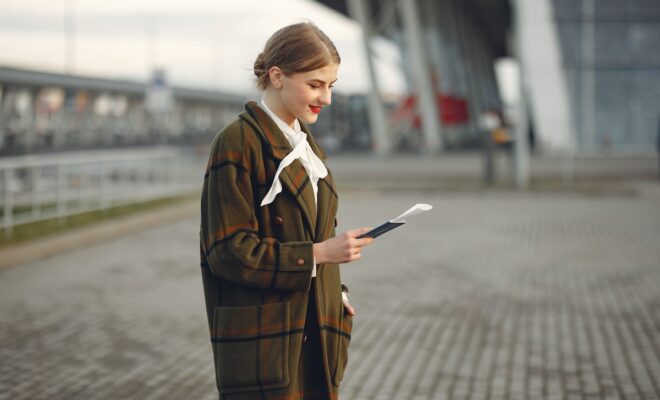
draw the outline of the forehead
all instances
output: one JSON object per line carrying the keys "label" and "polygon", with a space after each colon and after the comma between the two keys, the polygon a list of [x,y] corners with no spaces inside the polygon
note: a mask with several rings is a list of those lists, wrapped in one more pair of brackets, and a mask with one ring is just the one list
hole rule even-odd
{"label": "forehead", "polygon": [[299,78],[305,80],[311,80],[315,79],[320,80],[326,82],[334,82],[337,78],[337,74],[339,65],[335,63],[330,64],[325,66],[314,70],[295,74]]}

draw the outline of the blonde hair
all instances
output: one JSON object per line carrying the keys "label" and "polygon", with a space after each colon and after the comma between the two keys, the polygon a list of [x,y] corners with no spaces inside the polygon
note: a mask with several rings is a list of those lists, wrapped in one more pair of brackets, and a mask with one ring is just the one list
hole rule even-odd
{"label": "blonde hair", "polygon": [[263,51],[258,56],[254,63],[254,71],[258,88],[265,90],[270,83],[268,71],[274,66],[279,67],[285,75],[311,71],[333,63],[340,64],[341,59],[333,43],[320,29],[310,22],[303,22],[284,27],[275,32],[268,40]]}

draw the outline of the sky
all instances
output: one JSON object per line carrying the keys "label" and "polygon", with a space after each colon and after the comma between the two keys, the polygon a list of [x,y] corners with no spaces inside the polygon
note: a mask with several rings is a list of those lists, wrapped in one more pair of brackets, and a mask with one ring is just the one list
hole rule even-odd
{"label": "sky", "polygon": [[[335,91],[346,93],[362,93],[368,91],[369,83],[358,23],[316,2],[309,0],[112,0],[0,0],[0,65],[94,76],[147,81],[154,67],[165,67],[169,84],[244,94],[254,91],[254,77],[251,70],[254,60],[271,34],[281,27],[295,22],[312,21],[332,39],[342,59]],[[376,40],[371,44],[377,56],[377,72],[383,93],[394,94],[405,92],[406,86],[400,67],[400,55],[395,45],[384,40]],[[67,35],[67,27],[73,27],[74,34]]]}

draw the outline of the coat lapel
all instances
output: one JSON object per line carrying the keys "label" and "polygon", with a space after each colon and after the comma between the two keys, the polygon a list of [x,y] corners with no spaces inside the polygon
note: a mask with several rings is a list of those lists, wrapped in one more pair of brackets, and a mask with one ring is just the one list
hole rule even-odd
{"label": "coat lapel", "polygon": [[[338,198],[333,178],[330,169],[328,169],[328,175],[324,178],[318,180],[317,207],[317,214],[316,227],[314,235],[316,241],[319,242],[326,240],[330,235],[329,225],[333,224],[337,209]],[[307,137],[311,147],[315,154],[325,163],[327,156],[317,144],[307,126],[301,123],[301,129],[307,133]]]}
{"label": "coat lapel", "polygon": [[318,186],[318,192],[317,196],[318,206],[317,205],[318,212],[315,235],[315,240],[318,242],[322,242],[330,237],[330,223],[334,228],[334,221],[337,209],[338,198],[332,176],[330,170],[328,170],[328,175],[324,179],[319,179]]}
{"label": "coat lapel", "polygon": [[311,229],[312,235],[316,229],[317,215],[313,189],[309,178],[300,160],[296,159],[290,165],[283,169],[280,175],[281,182],[284,188],[294,195],[298,205],[301,209]]}
{"label": "coat lapel", "polygon": [[[322,211],[329,201],[323,197],[328,196],[329,189],[327,184],[322,184],[319,179],[318,206],[316,206],[311,182],[300,160],[296,159],[288,166],[284,168],[280,175],[280,180],[284,190],[288,190],[294,197],[307,222],[312,234],[315,238],[318,231],[317,221],[321,215],[317,216],[317,208]],[[242,118],[251,124],[262,137],[270,155],[279,163],[292,149],[284,134],[275,123],[253,100],[245,105],[246,112],[241,114]],[[308,128],[301,122],[301,129],[306,133],[308,142],[315,153],[321,160],[325,161],[326,155],[316,144]],[[322,195],[321,187],[324,187]]]}

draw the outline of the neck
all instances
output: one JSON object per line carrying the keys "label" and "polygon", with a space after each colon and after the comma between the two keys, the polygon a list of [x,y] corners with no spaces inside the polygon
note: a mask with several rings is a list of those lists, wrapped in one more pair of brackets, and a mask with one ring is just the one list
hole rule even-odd
{"label": "neck", "polygon": [[288,111],[280,99],[277,93],[275,93],[271,90],[267,89],[264,93],[264,101],[270,110],[281,119],[291,127],[294,128],[294,123],[296,118],[295,115]]}

